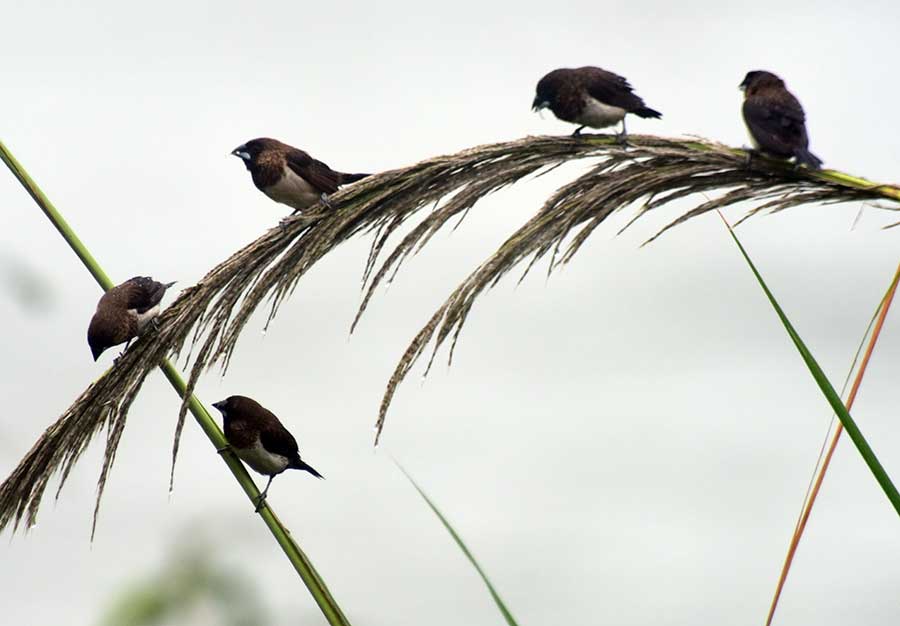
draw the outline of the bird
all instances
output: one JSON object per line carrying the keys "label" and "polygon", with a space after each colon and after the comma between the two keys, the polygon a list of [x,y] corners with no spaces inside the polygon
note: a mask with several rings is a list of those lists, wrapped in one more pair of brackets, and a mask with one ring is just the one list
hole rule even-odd
{"label": "bird", "polygon": [[809,141],[805,124],[804,110],[795,96],[786,88],[783,80],[771,72],[760,70],[755,70],[747,73],[739,87],[744,93],[742,112],[747,129],[755,149],[772,156],[784,159],[795,158],[797,162],[807,165],[810,169],[818,169],[823,161],[808,150]]}
{"label": "bird", "polygon": [[272,200],[294,208],[292,215],[308,208],[320,201],[327,205],[327,197],[343,185],[355,182],[370,175],[368,174],[349,174],[333,170],[326,164],[313,158],[306,152],[271,138],[256,138],[237,147],[230,153],[241,159],[250,172],[254,185]]}
{"label": "bird", "polygon": [[123,343],[127,343],[144,332],[148,325],[154,323],[160,311],[160,303],[165,293],[176,282],[160,283],[147,276],[136,276],[108,290],[100,299],[90,322],[87,334],[88,343],[95,362],[107,348]]}
{"label": "bird", "polygon": [[229,445],[240,459],[257,472],[270,477],[265,488],[257,500],[255,511],[259,512],[265,501],[268,490],[275,476],[288,469],[304,470],[318,478],[324,478],[319,472],[302,460],[299,454],[297,441],[274,414],[249,397],[234,395],[211,405],[222,413],[224,436]]}
{"label": "bird", "polygon": [[580,125],[573,133],[573,137],[579,136],[582,129],[588,127],[599,129],[622,123],[622,132],[616,136],[624,143],[627,137],[625,123],[626,114],[631,113],[643,118],[660,118],[663,114],[646,106],[642,98],[633,93],[632,88],[626,78],[598,67],[587,66],[573,69],[567,68],[555,69],[541,78],[536,87],[536,95],[532,104],[532,110],[537,111],[548,107],[558,119]]}

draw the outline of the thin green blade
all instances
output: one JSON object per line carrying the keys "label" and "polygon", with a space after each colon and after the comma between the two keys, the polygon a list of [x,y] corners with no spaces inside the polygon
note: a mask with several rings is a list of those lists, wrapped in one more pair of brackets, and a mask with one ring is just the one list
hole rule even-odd
{"label": "thin green blade", "polygon": [[509,626],[519,626],[505,605],[494,587],[481,567],[476,560],[459,535],[428,496],[407,471],[395,460],[396,465],[418,492],[423,499],[439,519],[466,557],[474,567],[485,584],[489,592],[501,613]]}
{"label": "thin green blade", "polygon": [[737,246],[770,302],[816,382],[820,388],[865,462],[899,515],[900,515],[900,495],[845,406],[810,351],[805,345],[776,300],[731,227],[720,213],[723,220]]}

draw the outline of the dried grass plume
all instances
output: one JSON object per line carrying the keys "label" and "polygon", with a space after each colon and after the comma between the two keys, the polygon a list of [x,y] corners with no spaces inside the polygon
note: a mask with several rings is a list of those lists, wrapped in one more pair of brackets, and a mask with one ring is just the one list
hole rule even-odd
{"label": "dried grass plume", "polygon": [[[450,221],[464,216],[481,198],[508,185],[580,158],[596,160],[587,172],[558,189],[536,213],[458,286],[411,342],[388,383],[377,422],[379,436],[395,389],[433,340],[432,360],[438,348],[451,337],[451,350],[478,295],[521,262],[529,260],[528,268],[550,253],[550,270],[570,260],[590,235],[612,212],[635,205],[637,217],[675,200],[700,194],[702,201],[663,230],[709,211],[747,200],[756,203],[750,214],[805,204],[887,199],[900,202],[900,189],[829,171],[813,171],[766,159],[756,159],[748,166],[746,152],[699,139],[680,140],[631,135],[626,149],[606,135],[584,135],[579,138],[543,136],[481,146],[372,176],[331,196],[329,209],[287,218],[209,272],[199,283],[185,290],[159,317],[159,331],[141,338],[48,429],[0,487],[0,528],[34,523],[46,484],[56,470],[65,478],[93,436],[106,427],[106,451],[98,485],[97,508],[131,407],[147,375],[166,357],[178,357],[185,348],[194,353],[184,358],[191,365],[187,398],[203,372],[217,362],[226,369],[245,324],[265,299],[270,301],[269,322],[309,268],[339,244],[359,234],[375,234],[364,271],[365,294],[353,326],[358,322],[376,289]],[[424,212],[420,221],[384,256],[385,248],[397,229]],[[187,404],[180,407],[173,449],[173,467]]]}

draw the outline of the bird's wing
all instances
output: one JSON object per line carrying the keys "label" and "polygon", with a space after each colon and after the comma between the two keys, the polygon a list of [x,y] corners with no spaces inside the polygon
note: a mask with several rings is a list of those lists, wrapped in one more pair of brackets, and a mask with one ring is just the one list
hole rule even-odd
{"label": "bird's wing", "polygon": [[291,459],[298,454],[298,445],[295,439],[288,430],[279,423],[277,424],[269,424],[262,428],[260,434],[260,441],[265,449],[270,452],[281,455],[289,459]]}
{"label": "bird's wing", "polygon": [[644,103],[642,99],[632,92],[632,87],[624,77],[600,68],[589,67],[582,69],[583,86],[589,95],[605,104],[622,108],[628,110],[643,107]]}
{"label": "bird's wing", "polygon": [[340,181],[340,174],[334,171],[326,164],[313,158],[303,150],[293,149],[286,154],[286,161],[289,168],[304,179],[320,193],[330,194],[337,191]]}
{"label": "bird's wing", "polygon": [[126,308],[131,309],[135,309],[140,313],[144,313],[158,305],[162,299],[169,285],[163,284],[156,281],[149,277],[139,277],[132,278],[120,286],[125,294]]}
{"label": "bird's wing", "polygon": [[790,93],[782,92],[781,94],[759,98],[755,97],[746,99],[742,108],[745,120],[751,132],[763,148],[790,155],[798,145],[806,146],[807,142],[804,112],[798,101]]}

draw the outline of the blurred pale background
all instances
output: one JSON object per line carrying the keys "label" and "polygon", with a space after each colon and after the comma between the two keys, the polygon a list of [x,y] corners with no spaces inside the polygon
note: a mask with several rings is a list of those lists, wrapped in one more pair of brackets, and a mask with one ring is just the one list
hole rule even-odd
{"label": "blurred pale background", "polygon": [[[384,385],[407,342],[458,282],[539,206],[542,198],[579,169],[574,167],[497,194],[477,206],[459,230],[440,234],[373,303],[355,335],[347,339],[369,240],[345,244],[310,273],[263,338],[260,319],[249,324],[227,377],[208,375],[197,391],[207,404],[234,393],[250,394],[272,410],[298,435],[305,458],[327,476],[323,483],[294,472],[275,480],[270,499],[356,625],[498,624],[502,621],[474,571],[389,459],[402,461],[462,533],[521,623],[744,624],[762,622],[809,475],[830,417],[825,403],[716,216],[690,221],[644,249],[638,245],[676,214],[670,207],[615,238],[625,213],[604,224],[567,268],[546,281],[540,268],[518,289],[507,279],[475,305],[451,370],[438,365],[423,386],[419,370],[401,387],[386,425],[383,449],[372,451],[373,424]],[[806,108],[812,149],[830,166],[888,182],[900,176],[896,68],[900,6],[893,2],[695,3],[298,3],[41,3],[4,6],[2,138],[46,191],[115,280],[146,273],[187,286],[287,213],[258,192],[230,150],[252,136],[275,136],[347,171],[379,171],[470,146],[535,134],[571,133],[571,126],[529,110],[536,80],[554,67],[596,64],[626,75],[663,121],[630,121],[631,133],[696,134],[736,145],[746,144],[737,87],[747,69],[765,68],[782,75]],[[177,399],[160,374],[153,374],[133,408],[106,494],[95,543],[88,543],[100,450],[90,448],[54,506],[50,487],[38,524],[28,535],[6,536],[0,549],[0,606],[9,625],[93,625],[122,587],[160,566],[184,528],[203,528],[220,560],[253,580],[275,624],[325,622],[197,426],[188,422],[171,497],[166,488]],[[92,362],[84,334],[100,290],[16,182],[0,174],[3,350],[0,475],[6,476],[40,433],[111,361]],[[838,384],[897,263],[900,232],[881,230],[891,216],[858,205],[800,208],[751,220],[739,230],[744,242],[830,378]],[[778,621],[783,624],[896,624],[900,618],[900,523],[850,443],[840,448],[785,592]],[[853,414],[890,473],[900,480],[897,373],[900,368],[900,322],[890,317]]]}

